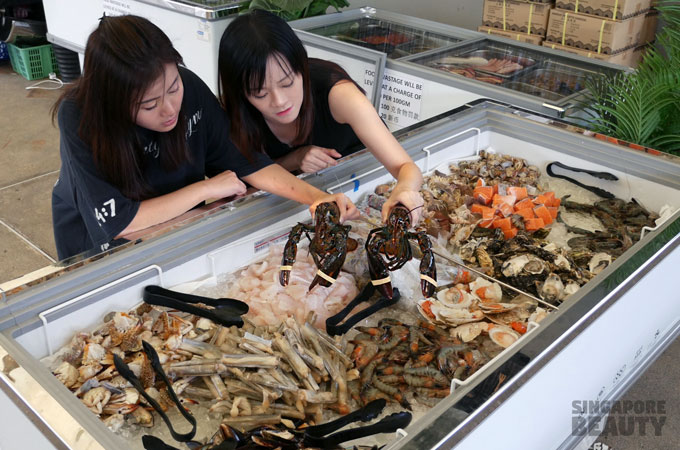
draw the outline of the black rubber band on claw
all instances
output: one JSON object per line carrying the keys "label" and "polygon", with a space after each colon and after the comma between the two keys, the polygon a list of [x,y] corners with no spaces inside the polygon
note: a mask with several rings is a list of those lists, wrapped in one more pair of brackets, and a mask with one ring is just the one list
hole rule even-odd
{"label": "black rubber band on claw", "polygon": [[356,306],[369,300],[377,289],[369,282],[356,297],[342,310],[335,315],[330,317],[326,321],[326,332],[331,336],[346,334],[355,324],[379,310],[392,305],[398,302],[400,298],[400,294],[398,289],[394,288],[393,293],[393,297],[389,299],[381,296],[376,302],[363,310],[350,317],[344,323],[339,324]]}
{"label": "black rubber band on claw", "polygon": [[552,177],[563,179],[596,194],[601,197],[609,199],[615,198],[615,196],[609,192],[601,188],[584,184],[567,176],[563,175],[555,174],[552,169],[553,165],[569,171],[586,173],[596,178],[611,181],[618,181],[618,177],[613,174],[606,172],[602,172],[592,171],[584,169],[574,168],[558,162],[552,162],[547,165],[546,170],[547,174]]}
{"label": "black rubber band on claw", "polygon": [[175,404],[182,415],[192,426],[192,431],[185,433],[177,433],[174,429],[169,419],[161,407],[145,390],[141,382],[128,366],[118,355],[114,354],[113,358],[115,367],[121,376],[131,383],[134,388],[142,395],[149,404],[161,417],[166,424],[173,438],[180,442],[186,442],[191,440],[195,436],[197,428],[197,422],[195,417],[183,407],[172,388],[172,384],[168,379],[161,365],[157,354],[154,348],[147,341],[142,341],[143,350],[149,359],[150,364],[154,371],[162,380],[166,384],[166,388],[170,397]]}
{"label": "black rubber band on claw", "polygon": [[[243,324],[243,320],[240,316],[248,312],[248,305],[241,301],[228,298],[222,298],[216,299],[177,292],[154,285],[149,285],[144,288],[143,300],[148,304],[167,307],[192,314],[209,319],[218,324],[228,327],[234,325],[240,328]],[[202,303],[214,307],[214,309],[208,309],[192,305]]]}

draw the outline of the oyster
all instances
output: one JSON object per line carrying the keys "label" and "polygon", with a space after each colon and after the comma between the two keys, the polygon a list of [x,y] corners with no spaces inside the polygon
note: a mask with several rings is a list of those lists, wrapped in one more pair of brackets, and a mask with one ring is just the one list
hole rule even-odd
{"label": "oyster", "polygon": [[551,272],[538,291],[541,298],[549,302],[553,303],[563,298],[564,290],[564,285],[561,280],[559,276]]}
{"label": "oyster", "polygon": [[452,337],[461,339],[465,343],[469,342],[473,340],[477,337],[483,332],[488,330],[489,323],[483,322],[477,322],[473,323],[469,323],[458,326],[449,330]]}
{"label": "oyster", "polygon": [[609,253],[600,252],[593,255],[590,260],[588,266],[589,271],[596,275],[606,268],[612,261],[612,257]]}
{"label": "oyster", "polygon": [[509,327],[501,325],[494,325],[488,332],[490,337],[492,341],[503,348],[507,348],[519,339],[520,335]]}
{"label": "oyster", "polygon": [[504,262],[501,268],[501,271],[504,276],[509,277],[518,276],[523,274],[536,275],[543,273],[546,268],[545,262],[539,258],[531,254],[524,254],[513,257]]}

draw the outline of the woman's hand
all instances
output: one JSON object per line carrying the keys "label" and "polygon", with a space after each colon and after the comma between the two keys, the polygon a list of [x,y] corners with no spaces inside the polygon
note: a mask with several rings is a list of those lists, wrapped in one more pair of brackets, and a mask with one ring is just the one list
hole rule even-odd
{"label": "woman's hand", "polygon": [[382,211],[382,219],[385,224],[391,211],[397,204],[401,204],[407,208],[410,212],[411,224],[414,228],[418,223],[422,215],[422,206],[424,205],[424,201],[420,193],[417,191],[406,189],[399,189],[397,186],[392,192],[390,196],[383,206]]}
{"label": "woman's hand", "polygon": [[204,181],[204,183],[207,188],[206,198],[219,199],[233,196],[234,195],[243,195],[246,191],[246,185],[238,178],[234,172],[228,170]]}
{"label": "woman's hand", "polygon": [[316,208],[320,203],[329,202],[335,202],[340,210],[340,222],[342,223],[346,220],[358,219],[360,216],[359,211],[349,198],[340,192],[339,194],[330,194],[319,198],[312,203],[309,208],[313,218],[315,213]]}
{"label": "woman's hand", "polygon": [[299,162],[299,170],[304,173],[310,173],[317,172],[326,168],[337,165],[336,159],[343,157],[340,153],[333,149],[325,148],[312,145],[308,145],[300,148],[294,152]]}

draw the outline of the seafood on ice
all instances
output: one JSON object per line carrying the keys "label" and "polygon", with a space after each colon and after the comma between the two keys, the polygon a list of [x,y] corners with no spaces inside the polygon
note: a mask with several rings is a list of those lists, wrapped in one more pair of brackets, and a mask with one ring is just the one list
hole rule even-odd
{"label": "seafood on ice", "polygon": [[288,285],[284,287],[279,283],[280,264],[283,250],[281,246],[273,246],[264,260],[250,265],[237,275],[237,279],[224,295],[246,302],[249,306],[248,318],[256,325],[277,325],[288,317],[294,317],[302,324],[312,311],[316,317],[315,326],[324,330],[326,319],[336,314],[346,306],[358,293],[354,276],[341,270],[335,282],[329,288],[318,285],[309,291],[309,287],[317,272],[317,268],[310,254],[304,250],[300,251],[291,271]]}

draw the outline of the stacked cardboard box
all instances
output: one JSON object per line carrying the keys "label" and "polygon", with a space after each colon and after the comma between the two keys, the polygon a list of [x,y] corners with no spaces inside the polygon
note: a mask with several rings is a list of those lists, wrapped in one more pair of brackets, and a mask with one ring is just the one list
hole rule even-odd
{"label": "stacked cardboard box", "polygon": [[569,12],[555,8],[551,12],[545,42],[553,43],[599,53],[612,54],[640,45],[645,18],[644,14],[637,15],[622,21],[615,21],[587,15]]}
{"label": "stacked cardboard box", "polygon": [[550,10],[553,6],[553,1],[547,2],[505,0],[485,0],[483,12],[482,26],[488,29],[494,29],[512,33],[519,33],[529,35],[544,37],[546,33]]}
{"label": "stacked cardboard box", "polygon": [[604,18],[622,20],[635,16],[650,9],[652,0],[556,0],[556,8],[567,11]]}
{"label": "stacked cardboard box", "polygon": [[652,0],[557,0],[555,9],[551,10],[545,41],[542,45],[625,65],[636,66],[642,52],[637,49],[654,39],[656,27],[656,15],[649,13]]}

